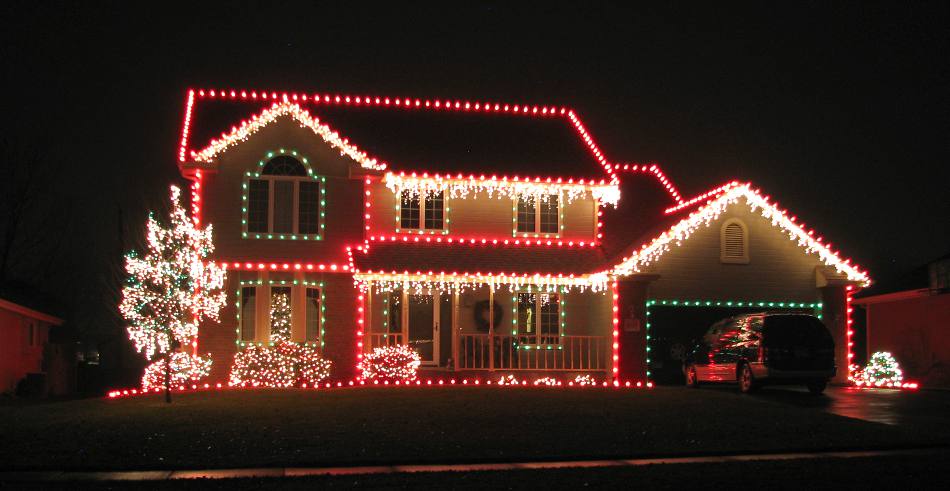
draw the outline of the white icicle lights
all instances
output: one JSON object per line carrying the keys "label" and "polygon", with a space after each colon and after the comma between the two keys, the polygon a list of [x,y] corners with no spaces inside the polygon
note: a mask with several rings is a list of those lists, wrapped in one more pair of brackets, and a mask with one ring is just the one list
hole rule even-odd
{"label": "white icicle lights", "polygon": [[678,246],[692,235],[699,227],[707,227],[718,218],[731,205],[743,200],[751,209],[770,221],[773,226],[781,227],[792,241],[804,248],[806,253],[817,255],[822,263],[832,267],[839,273],[845,274],[848,280],[858,282],[864,287],[870,284],[870,277],[851,263],[850,259],[843,259],[834,251],[814,237],[814,232],[805,230],[784,212],[771,203],[746,183],[729,187],[717,197],[688,216],[623,260],[611,270],[613,275],[624,276],[641,271],[645,267],[655,262],[670,249]]}
{"label": "white icicle lights", "polygon": [[402,196],[404,192],[412,196],[427,196],[444,192],[448,198],[466,198],[471,193],[484,193],[490,198],[508,199],[527,198],[538,198],[545,201],[557,195],[565,203],[570,203],[575,200],[589,197],[615,207],[620,197],[619,185],[605,181],[541,178],[532,178],[463,175],[453,176],[408,174],[387,172],[384,179],[386,186],[397,196]]}
{"label": "white icicle lights", "polygon": [[127,329],[137,351],[144,353],[149,360],[170,352],[177,346],[192,348],[197,341],[198,325],[202,319],[217,320],[219,311],[226,301],[223,286],[226,272],[216,264],[207,260],[213,251],[211,225],[201,229],[188,217],[180,201],[180,188],[171,186],[172,207],[169,227],[165,228],[151,215],[148,220],[146,253],[142,258],[132,253],[126,257],[126,267],[129,277],[119,308],[129,325]]}

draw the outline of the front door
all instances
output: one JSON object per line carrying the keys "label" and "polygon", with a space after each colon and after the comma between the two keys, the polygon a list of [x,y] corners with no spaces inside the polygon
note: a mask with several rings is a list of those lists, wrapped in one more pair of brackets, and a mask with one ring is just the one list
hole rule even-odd
{"label": "front door", "polygon": [[407,303],[408,329],[407,338],[409,347],[414,349],[419,353],[422,365],[437,365],[439,358],[439,295],[425,294],[408,294]]}

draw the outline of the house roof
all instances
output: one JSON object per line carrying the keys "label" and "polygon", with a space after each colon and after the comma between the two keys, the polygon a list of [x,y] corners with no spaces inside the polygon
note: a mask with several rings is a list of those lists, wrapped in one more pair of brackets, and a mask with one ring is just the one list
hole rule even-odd
{"label": "house roof", "polygon": [[559,106],[541,106],[495,102],[309,94],[289,94],[272,92],[195,90],[188,93],[179,160],[183,163],[191,160],[214,140],[222,140],[243,122],[250,121],[275,104],[294,104],[339,135],[344,142],[356,146],[370,158],[387,163],[387,170],[519,176],[533,177],[538,175],[580,179],[610,179],[613,169],[573,110]]}
{"label": "house roof", "polygon": [[560,275],[580,275],[601,271],[606,265],[604,253],[598,248],[585,248],[562,246],[525,247],[516,245],[484,244],[407,243],[397,242],[393,243],[372,243],[367,250],[353,252],[353,264],[360,273],[391,273],[428,274],[450,273],[462,275],[489,274],[524,275],[545,274]]}
{"label": "house roof", "polygon": [[867,273],[848,259],[844,258],[812,230],[807,229],[792,216],[755,190],[750,183],[729,183],[690,200],[684,201],[684,205],[668,209],[667,218],[657,221],[654,229],[666,229],[657,235],[649,234],[653,239],[644,238],[633,242],[630,247],[622,252],[622,256],[612,269],[613,274],[624,276],[640,271],[642,267],[657,261],[668,251],[686,241],[696,228],[708,226],[730,205],[741,201],[760,213],[788,235],[790,240],[796,241],[804,248],[806,253],[817,255],[822,263],[835,269],[846,276],[848,280],[867,286],[871,281]]}

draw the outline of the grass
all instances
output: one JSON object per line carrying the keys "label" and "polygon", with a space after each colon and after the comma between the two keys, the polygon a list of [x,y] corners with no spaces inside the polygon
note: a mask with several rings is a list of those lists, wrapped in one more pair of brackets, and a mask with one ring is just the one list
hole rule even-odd
{"label": "grass", "polygon": [[111,400],[95,399],[41,404],[0,406],[0,431],[5,443],[0,449],[0,470],[119,470],[351,465],[624,458],[659,455],[853,448],[950,442],[949,433],[941,427],[924,430],[880,425],[722,391],[690,391],[676,388],[630,391],[606,389],[555,390],[544,388],[453,387],[449,388],[360,388],[325,391],[289,390],[227,391],[176,395],[174,404],[166,405],[158,395]]}

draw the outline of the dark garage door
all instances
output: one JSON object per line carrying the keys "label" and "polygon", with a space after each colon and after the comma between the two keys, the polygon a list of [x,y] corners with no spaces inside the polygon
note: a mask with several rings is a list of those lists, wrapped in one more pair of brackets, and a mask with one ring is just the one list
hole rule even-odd
{"label": "dark garage door", "polygon": [[[700,339],[713,323],[736,314],[760,312],[768,310],[761,307],[724,307],[652,305],[649,309],[650,337],[650,370],[652,380],[658,384],[681,384],[685,382],[682,370],[682,362],[686,354],[692,347],[695,341]],[[781,309],[782,312],[795,312],[814,313],[812,309]]]}

